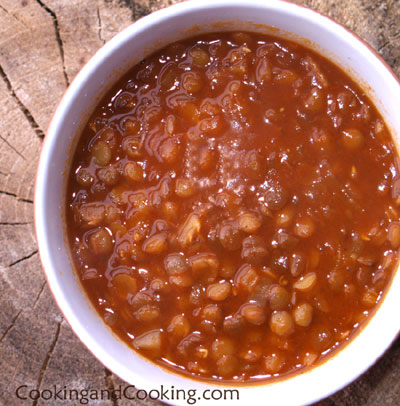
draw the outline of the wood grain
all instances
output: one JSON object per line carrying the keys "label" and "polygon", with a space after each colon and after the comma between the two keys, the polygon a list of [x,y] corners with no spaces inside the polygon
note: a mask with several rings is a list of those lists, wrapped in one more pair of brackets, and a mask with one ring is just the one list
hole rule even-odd
{"label": "wood grain", "polygon": [[[14,393],[21,384],[31,389],[57,386],[78,389],[113,389],[125,384],[100,364],[75,337],[56,306],[47,286],[40,266],[33,228],[33,185],[42,139],[57,104],[66,88],[80,69],[103,44],[135,20],[155,10],[177,2],[169,0],[0,0],[0,145],[1,149],[0,170],[0,355],[0,405],[79,405],[79,401],[51,400],[18,400]],[[305,5],[331,17],[357,33],[382,55],[396,73],[400,75],[400,0],[349,0],[345,3],[334,0],[296,0],[298,4]],[[400,343],[398,339],[385,356],[369,371],[351,385],[327,399],[319,402],[320,406],[355,406],[400,405]],[[158,401],[92,400],[89,405],[119,406],[141,404],[155,405]]]}

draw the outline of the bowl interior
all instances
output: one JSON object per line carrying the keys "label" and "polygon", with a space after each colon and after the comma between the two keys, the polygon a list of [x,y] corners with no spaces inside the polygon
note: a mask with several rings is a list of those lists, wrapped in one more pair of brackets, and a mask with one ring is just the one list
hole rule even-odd
{"label": "bowl interior", "polygon": [[[400,144],[400,116],[397,109],[400,104],[400,86],[396,79],[376,56],[352,34],[330,20],[302,7],[279,1],[235,1],[218,0],[211,2],[198,1],[183,3],[154,13],[129,27],[104,46],[88,63],[73,82],[61,102],[50,126],[43,148],[37,176],[35,200],[35,220],[41,258],[49,283],[58,304],[73,329],[87,347],[101,362],[127,382],[147,390],[175,386],[175,388],[204,390],[217,384],[207,384],[177,375],[157,366],[140,356],[114,335],[97,314],[82,288],[72,265],[65,233],[65,202],[66,176],[80,131],[94,108],[104,94],[121,75],[149,54],[174,41],[204,32],[242,30],[263,32],[293,40],[312,48],[346,70],[370,96],[391,130],[397,148]],[[267,395],[270,404],[299,405],[315,401],[339,389],[363,372],[381,355],[398,333],[400,321],[393,319],[393,309],[400,308],[400,276],[398,272],[383,303],[359,336],[334,356],[318,367],[295,377],[267,384],[240,386],[240,404],[247,400],[255,401]],[[187,399],[177,399],[172,404],[187,404]]]}

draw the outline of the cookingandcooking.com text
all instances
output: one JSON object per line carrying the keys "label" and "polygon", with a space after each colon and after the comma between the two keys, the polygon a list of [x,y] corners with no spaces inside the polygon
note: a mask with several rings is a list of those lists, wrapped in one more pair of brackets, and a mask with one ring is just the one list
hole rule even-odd
{"label": "cookingandcooking.com text", "polygon": [[74,400],[83,405],[89,405],[90,401],[101,400],[118,400],[122,399],[133,400],[144,400],[148,399],[164,401],[185,401],[188,405],[193,405],[202,400],[229,400],[234,401],[239,400],[239,390],[235,389],[206,389],[202,391],[195,389],[178,389],[173,386],[167,387],[161,385],[159,389],[152,389],[148,391],[140,389],[136,389],[134,385],[123,387],[120,385],[114,389],[70,389],[65,386],[61,387],[54,384],[51,388],[40,389],[30,388],[26,385],[21,385],[16,389],[15,394],[18,399],[23,400],[36,400],[49,401],[50,405],[55,400],[70,401]]}

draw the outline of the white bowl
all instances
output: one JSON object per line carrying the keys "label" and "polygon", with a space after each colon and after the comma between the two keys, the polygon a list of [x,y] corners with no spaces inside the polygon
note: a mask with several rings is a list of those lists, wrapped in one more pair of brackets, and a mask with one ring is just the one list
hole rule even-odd
{"label": "white bowl", "polygon": [[[400,328],[400,320],[396,315],[400,306],[400,272],[395,275],[391,287],[376,313],[358,335],[338,353],[317,367],[284,380],[252,385],[220,385],[198,381],[168,371],[143,358],[112,333],[90,303],[71,264],[70,254],[65,233],[65,202],[67,174],[80,131],[102,95],[124,73],[149,54],[171,42],[202,32],[238,30],[260,31],[291,39],[314,49],[345,69],[370,96],[391,130],[398,148],[400,141],[400,86],[398,80],[381,58],[370,48],[353,34],[333,21],[308,9],[290,3],[273,0],[213,0],[212,2],[200,1],[185,2],[154,13],[131,25],[100,49],[81,71],[66,92],[57,109],[45,138],[38,169],[35,193],[35,222],[41,260],[51,289],[59,306],[73,330],[90,351],[109,369],[127,382],[145,390],[173,387],[188,390],[196,390],[195,403],[210,405],[218,401],[201,400],[204,390],[239,389],[240,400],[228,403],[244,404],[295,405],[308,404],[330,395],[352,381],[373,364],[384,352],[396,337]],[[191,404],[181,395],[179,400],[161,399],[167,403],[182,405]],[[211,396],[211,392],[205,392],[206,396]]]}

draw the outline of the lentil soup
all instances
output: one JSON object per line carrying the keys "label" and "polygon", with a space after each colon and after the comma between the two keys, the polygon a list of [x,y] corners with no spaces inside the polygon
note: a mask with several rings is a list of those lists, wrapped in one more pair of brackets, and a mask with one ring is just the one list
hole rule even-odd
{"label": "lentil soup", "polygon": [[250,381],[285,376],[317,364],[351,339],[378,305],[392,277],[397,262],[400,239],[399,207],[400,185],[398,160],[391,136],[379,113],[357,84],[327,59],[293,42],[259,34],[236,32],[209,34],[170,45],[138,64],[112,88],[95,110],[83,132],[74,156],[67,192],[67,224],[72,255],[83,286],[102,318],[125,342],[151,360],[180,372],[204,379]]}

